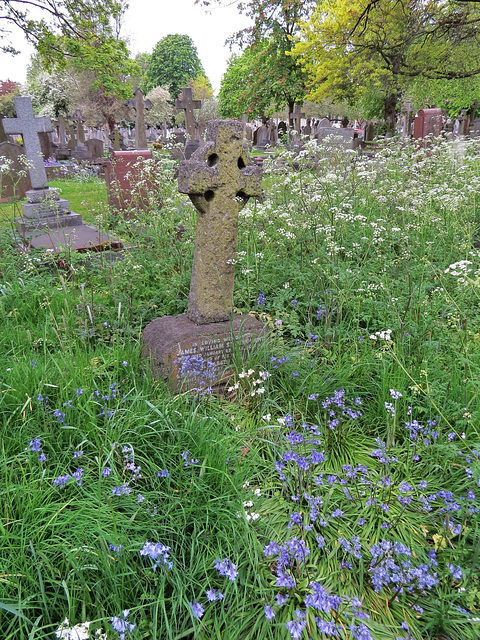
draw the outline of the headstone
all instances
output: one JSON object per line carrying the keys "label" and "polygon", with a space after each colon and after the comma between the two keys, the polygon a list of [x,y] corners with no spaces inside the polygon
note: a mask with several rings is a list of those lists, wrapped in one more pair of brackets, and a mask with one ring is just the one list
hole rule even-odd
{"label": "headstone", "polygon": [[302,132],[303,135],[310,136],[312,132],[311,121],[312,120],[308,119],[306,125],[303,127]]}
{"label": "headstone", "polygon": [[431,134],[436,137],[440,136],[442,124],[442,113],[440,108],[432,108],[430,109],[420,109],[417,114],[414,121],[414,140],[424,139],[427,135]]}
{"label": "headstone", "polygon": [[[250,316],[233,316],[233,292],[238,222],[238,213],[250,197],[261,195],[261,168],[253,164],[244,149],[242,121],[214,120],[207,124],[207,140],[192,156],[190,160],[182,161],[179,167],[179,192],[188,194],[198,211],[193,266],[187,315],[175,317],[171,316],[156,319],[145,328],[142,337],[142,355],[149,360],[154,375],[168,376],[173,386],[178,389],[182,383],[180,373],[195,360],[196,365],[210,369],[210,385],[218,383],[231,363],[234,344],[246,348],[263,339],[265,329],[262,323]],[[197,380],[185,380],[186,387],[198,386]]]}
{"label": "headstone", "polygon": [[86,146],[85,145],[85,132],[83,125],[86,119],[82,114],[78,108],[70,117],[75,126],[76,142],[76,146],[72,149],[71,156],[77,159],[82,160],[87,160],[91,159],[90,155]]}
{"label": "headstone", "polygon": [[111,143],[113,151],[120,151],[121,149],[122,136],[118,130],[114,130],[109,136],[109,139]]}
{"label": "headstone", "polygon": [[277,133],[278,137],[280,138],[287,135],[287,124],[283,121],[282,121],[278,124]]}
{"label": "headstone", "polygon": [[374,125],[372,121],[369,121],[365,124],[364,129],[364,140],[365,142],[369,142],[373,141],[374,137]]}
{"label": "headstone", "polygon": [[9,167],[8,171],[0,172],[0,202],[4,202],[9,200],[15,196],[18,198],[23,198],[28,190],[33,188],[32,187],[27,168],[27,161],[24,148],[17,144],[6,141],[0,143],[0,164],[6,160]]}
{"label": "headstone", "polygon": [[152,152],[148,150],[132,150],[128,151],[112,151],[112,162],[106,163],[106,176],[108,200],[109,205],[123,214],[125,218],[134,218],[137,210],[143,210],[149,208],[149,192],[153,187],[145,176],[144,161],[152,159]]}
{"label": "headstone", "polygon": [[264,124],[263,124],[255,130],[253,134],[253,143],[255,147],[259,150],[264,149],[267,144],[269,144],[269,132],[268,127]]}
{"label": "headstone", "polygon": [[48,160],[54,157],[54,150],[52,142],[51,134],[48,132],[39,132],[39,138],[42,155],[44,160]]}
{"label": "headstone", "polygon": [[15,97],[14,101],[18,118],[8,118],[4,120],[5,133],[22,135],[25,153],[29,164],[29,172],[32,188],[26,192],[27,202],[22,204],[23,216],[15,221],[18,232],[26,244],[36,247],[43,247],[58,251],[67,245],[72,249],[89,248],[93,244],[98,245],[98,232],[95,228],[84,225],[80,215],[72,212],[67,200],[59,198],[57,190],[48,188],[45,168],[40,148],[39,133],[52,131],[49,118],[35,118],[30,97]]}
{"label": "headstone", "polygon": [[462,109],[461,113],[459,117],[460,125],[459,135],[463,136],[467,136],[469,132],[470,119],[468,115],[466,113],[466,109]]}
{"label": "headstone", "polygon": [[317,130],[320,128],[330,128],[333,126],[328,118],[322,118],[318,124],[317,125]]}
{"label": "headstone", "polygon": [[409,99],[407,99],[401,111],[404,113],[404,118],[402,132],[402,137],[409,137],[411,132],[412,116],[413,116],[412,107],[412,101]]}
{"label": "headstone", "polygon": [[198,147],[199,143],[196,135],[195,126],[195,120],[194,109],[200,109],[202,104],[200,100],[193,100],[192,88],[187,87],[182,89],[182,99],[175,99],[175,108],[178,110],[183,109],[185,113],[185,126],[188,138],[187,144],[185,150],[185,157],[187,160]]}
{"label": "headstone", "polygon": [[153,105],[150,100],[144,100],[143,93],[139,87],[134,93],[134,99],[127,99],[124,104],[130,109],[135,109],[136,114],[135,125],[135,149],[146,149],[148,148],[146,136],[145,117],[145,110],[151,109]]}
{"label": "headstone", "polygon": [[91,158],[95,159],[103,157],[103,142],[96,138],[91,138],[85,141],[85,145],[87,148]]}
{"label": "headstone", "polygon": [[0,113],[0,143],[7,142],[7,137],[4,130],[3,123],[3,117]]}
{"label": "headstone", "polygon": [[305,117],[305,113],[301,112],[301,106],[296,104],[293,113],[290,113],[289,116],[293,123],[297,138],[301,137],[300,136],[301,130],[301,119]]}

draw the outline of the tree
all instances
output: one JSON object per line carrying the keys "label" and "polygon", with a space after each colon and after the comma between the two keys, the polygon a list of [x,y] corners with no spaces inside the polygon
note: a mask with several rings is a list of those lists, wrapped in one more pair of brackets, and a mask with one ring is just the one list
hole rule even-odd
{"label": "tree", "polygon": [[248,49],[240,56],[234,54],[229,58],[227,69],[222,78],[219,94],[219,108],[221,116],[225,118],[241,118],[243,113],[247,111],[248,107],[246,101],[246,93],[249,74],[254,71],[251,59],[250,49]]}
{"label": "tree", "polygon": [[16,117],[16,113],[14,101],[15,96],[19,95],[20,84],[10,80],[0,81],[0,114],[4,117]]}
{"label": "tree", "polygon": [[[290,55],[294,40],[300,28],[301,21],[306,19],[315,5],[315,0],[252,0],[248,3],[238,2],[238,10],[253,19],[253,25],[237,32],[228,40],[232,44],[237,43],[242,49],[250,51],[245,62],[251,62],[251,67],[247,77],[244,97],[245,109],[255,115],[265,116],[269,111],[283,107],[287,104],[289,113],[293,112],[295,103],[302,103],[305,95],[305,74]],[[204,0],[203,4],[209,4],[209,0]]]}
{"label": "tree", "polygon": [[188,82],[188,87],[192,88],[193,99],[198,100],[205,101],[213,96],[213,90],[210,82],[208,78],[204,75],[200,75],[195,79],[191,78]]}
{"label": "tree", "polygon": [[151,55],[150,63],[145,76],[145,86],[148,91],[158,86],[168,86],[172,103],[173,103],[183,87],[187,86],[189,79],[195,80],[199,75],[206,76],[192,39],[186,35],[174,34],[165,37],[157,43]]}
{"label": "tree", "polygon": [[326,96],[335,100],[346,99],[351,102],[371,92],[382,92],[385,118],[390,127],[394,127],[397,98],[414,78],[431,79],[447,79],[469,77],[480,73],[480,7],[471,2],[463,4],[457,0],[347,0],[322,0],[302,30],[302,40],[296,43],[293,51],[309,76],[309,99],[318,100]]}
{"label": "tree", "polygon": [[155,126],[159,126],[173,115],[173,108],[170,102],[170,94],[167,88],[158,86],[151,90],[146,97],[148,99],[152,102],[152,108],[146,112],[145,117],[146,123]]}
{"label": "tree", "polygon": [[[64,69],[69,63],[80,69],[88,69],[94,72],[96,88],[101,88],[105,94],[120,94],[124,91],[123,78],[137,69],[136,64],[130,60],[125,42],[119,38],[119,33],[122,17],[126,7],[124,0],[0,0],[0,23],[6,26],[0,30],[0,49],[15,54],[15,49],[8,40],[9,32],[7,27],[16,27],[22,30],[27,40],[33,43],[47,71],[54,69]],[[40,19],[33,18],[31,14],[32,9],[43,14]]]}

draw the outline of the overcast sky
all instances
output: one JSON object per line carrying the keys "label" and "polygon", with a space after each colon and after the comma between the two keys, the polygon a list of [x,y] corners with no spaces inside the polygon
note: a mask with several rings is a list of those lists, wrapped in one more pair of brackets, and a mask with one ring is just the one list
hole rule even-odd
{"label": "overcast sky", "polygon": [[[218,93],[222,76],[225,71],[230,53],[228,46],[224,46],[226,38],[239,29],[249,24],[247,19],[239,14],[234,6],[203,8],[194,4],[194,0],[130,0],[130,6],[126,14],[122,35],[128,42],[130,50],[134,55],[139,52],[151,52],[158,41],[169,34],[185,34],[190,36],[197,48],[199,57],[216,93]],[[0,53],[0,80],[10,79],[22,83],[26,80],[26,69],[33,49],[26,44],[23,34],[15,34],[14,45],[23,52],[19,55],[14,57]]]}

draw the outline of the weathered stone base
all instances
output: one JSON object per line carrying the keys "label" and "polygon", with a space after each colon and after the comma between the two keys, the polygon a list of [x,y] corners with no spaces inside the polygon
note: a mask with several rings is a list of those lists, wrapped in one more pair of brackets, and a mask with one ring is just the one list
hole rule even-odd
{"label": "weathered stone base", "polygon": [[[154,377],[167,379],[173,390],[178,391],[199,387],[202,381],[206,387],[221,385],[227,370],[232,364],[234,353],[239,349],[243,356],[259,346],[268,337],[268,330],[264,324],[251,316],[234,315],[232,321],[221,322],[199,325],[195,324],[184,315],[157,318],[147,325],[143,331],[141,356],[148,361]],[[207,366],[207,362],[214,362],[214,377],[202,376],[202,369],[212,369]],[[185,368],[190,363],[195,366],[192,375],[183,377],[178,369]]]}
{"label": "weathered stone base", "polygon": [[68,227],[76,227],[84,224],[80,214],[69,211],[70,212],[57,215],[45,216],[40,216],[35,218],[25,217],[25,216],[15,219],[15,224],[18,232],[23,239],[27,233],[46,228],[54,229]]}

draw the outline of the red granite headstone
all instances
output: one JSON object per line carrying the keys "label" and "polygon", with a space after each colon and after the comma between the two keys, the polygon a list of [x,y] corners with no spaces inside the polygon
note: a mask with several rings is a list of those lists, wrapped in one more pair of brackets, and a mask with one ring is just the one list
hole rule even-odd
{"label": "red granite headstone", "polygon": [[122,213],[127,218],[134,218],[137,210],[146,210],[149,205],[149,191],[152,183],[147,179],[152,170],[145,162],[151,160],[152,154],[150,150],[133,151],[112,151],[112,161],[106,164],[106,178],[108,193],[108,204]]}
{"label": "red granite headstone", "polygon": [[442,111],[438,108],[432,108],[430,109],[420,109],[417,114],[414,121],[414,138],[417,140],[425,137],[430,134],[436,137],[440,136],[442,127]]}

